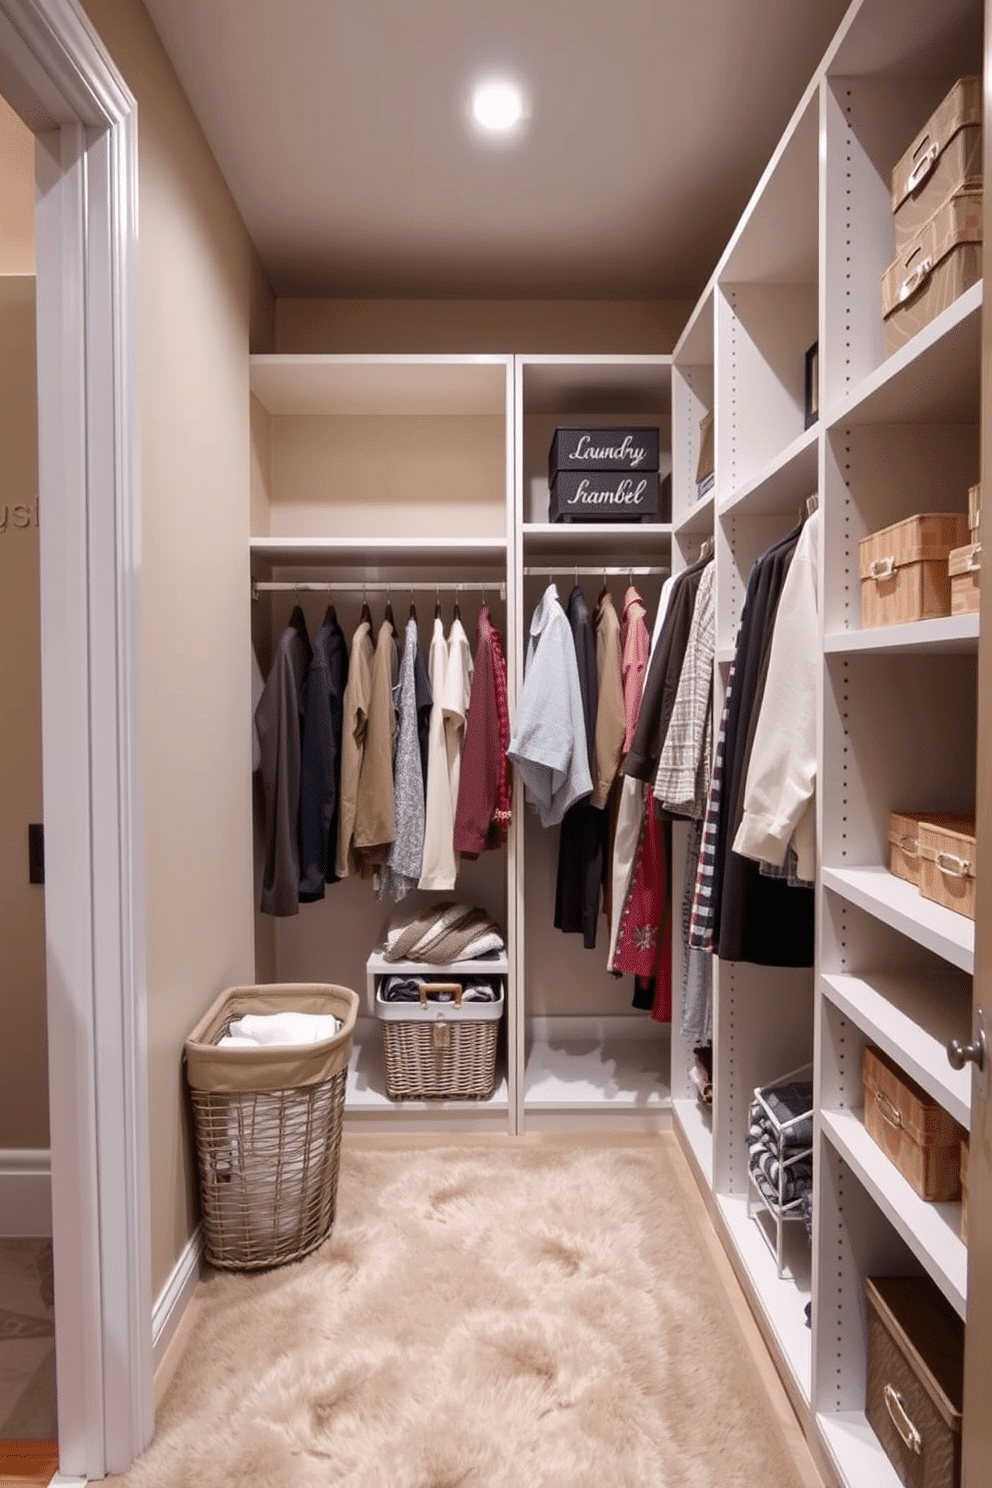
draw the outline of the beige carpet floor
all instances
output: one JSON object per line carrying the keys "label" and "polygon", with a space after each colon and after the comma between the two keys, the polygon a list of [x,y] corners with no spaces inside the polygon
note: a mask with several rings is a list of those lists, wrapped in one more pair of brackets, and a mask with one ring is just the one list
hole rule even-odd
{"label": "beige carpet floor", "polygon": [[687,1190],[670,1138],[624,1147],[554,1145],[454,1146],[429,1150],[375,1150],[343,1144],[336,1225],[329,1241],[302,1263],[255,1275],[211,1273],[201,1292],[191,1332],[158,1413],[155,1442],[121,1481],[129,1488],[224,1488],[233,1483],[278,1488],[740,1488],[794,1488],[801,1481],[783,1413],[773,1408],[715,1265],[704,1210]]}

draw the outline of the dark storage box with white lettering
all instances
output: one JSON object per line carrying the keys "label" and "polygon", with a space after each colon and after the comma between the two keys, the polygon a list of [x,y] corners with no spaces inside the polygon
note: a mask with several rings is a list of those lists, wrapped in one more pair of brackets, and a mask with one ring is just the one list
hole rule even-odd
{"label": "dark storage box with white lettering", "polygon": [[630,522],[658,520],[659,496],[659,477],[656,471],[641,473],[634,471],[559,471],[552,480],[550,489],[549,520],[553,522]]}
{"label": "dark storage box with white lettering", "polygon": [[657,472],[659,468],[659,428],[621,426],[609,428],[583,428],[561,427],[556,429],[549,452],[548,476],[549,486],[553,486],[554,478],[558,471],[624,471]]}

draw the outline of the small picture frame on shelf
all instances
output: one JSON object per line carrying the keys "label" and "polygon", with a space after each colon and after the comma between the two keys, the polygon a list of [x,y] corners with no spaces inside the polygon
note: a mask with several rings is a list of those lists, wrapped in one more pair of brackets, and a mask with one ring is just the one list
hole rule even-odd
{"label": "small picture frame on shelf", "polygon": [[819,414],[818,359],[818,341],[812,344],[805,353],[805,421],[804,426],[807,430],[817,421]]}

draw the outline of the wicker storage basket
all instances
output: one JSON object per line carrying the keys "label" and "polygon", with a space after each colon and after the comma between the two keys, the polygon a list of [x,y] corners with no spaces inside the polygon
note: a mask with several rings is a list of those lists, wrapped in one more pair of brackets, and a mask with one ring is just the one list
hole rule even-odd
{"label": "wicker storage basket", "polygon": [[889,1276],[866,1279],[867,1307],[866,1416],[900,1479],[909,1488],[957,1488],[960,1482],[961,1420],[963,1392],[964,1323],[928,1276]]}
{"label": "wicker storage basket", "polygon": [[[462,982],[425,981],[420,985],[420,1003],[386,1001],[377,991],[375,1011],[382,1028],[386,1073],[386,1093],[390,1099],[484,1099],[491,1095],[495,1084],[495,1057],[505,995],[501,984],[497,1001],[462,1003]],[[454,1001],[431,1002],[431,995],[449,995]]]}
{"label": "wicker storage basket", "polygon": [[[334,1219],[346,1078],[358,1005],[358,995],[345,987],[327,984],[281,984],[230,988],[221,994],[185,1041],[185,1066],[193,1105],[206,1257],[213,1266],[236,1269],[268,1267],[293,1261],[309,1253],[327,1237]],[[336,1016],[342,1025],[335,1037],[314,1044],[251,1048],[217,1046],[233,1020],[248,1014],[269,1014],[289,1011]]]}
{"label": "wicker storage basket", "polygon": [[963,1131],[946,1110],[930,1097],[882,1051],[866,1044],[863,1056],[864,1124],[869,1134],[921,1198],[928,1201],[954,1201],[960,1196],[960,1142]]}

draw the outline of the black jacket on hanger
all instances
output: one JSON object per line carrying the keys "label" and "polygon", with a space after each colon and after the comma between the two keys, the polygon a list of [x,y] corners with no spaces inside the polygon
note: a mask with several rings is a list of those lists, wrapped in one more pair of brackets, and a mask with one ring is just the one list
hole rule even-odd
{"label": "black jacket on hanger", "polygon": [[260,907],[263,912],[281,917],[299,912],[301,762],[304,684],[312,653],[302,610],[297,605],[280,639],[255,715],[261,751],[261,770],[264,798],[264,863]]}
{"label": "black jacket on hanger", "polygon": [[[585,949],[595,949],[598,916],[606,879],[606,849],[608,818],[607,810],[593,807],[587,798],[569,806],[560,824],[554,919],[554,926],[566,933],[582,933]],[[598,684],[594,627],[588,605],[579,586],[575,585],[570,594],[566,611],[571,626],[577,661],[590,774],[594,780],[595,722],[598,705]]]}
{"label": "black jacket on hanger", "polygon": [[301,774],[301,866],[299,902],[313,902],[324,898],[325,884],[338,881],[335,866],[338,831],[340,773],[343,714],[343,700],[348,674],[347,642],[332,608],[314,638],[312,658],[306,675]]}
{"label": "black jacket on hanger", "polygon": [[811,889],[791,886],[787,880],[761,875],[759,864],[734,853],[731,848],[747,770],[747,748],[752,712],[759,704],[759,682],[763,674],[762,661],[774,622],[783,583],[801,530],[797,528],[756,561],[750,575],[735,656],[734,684],[728,714],[714,882],[714,948],[721,959],[770,966],[807,967],[814,963],[814,897]]}

